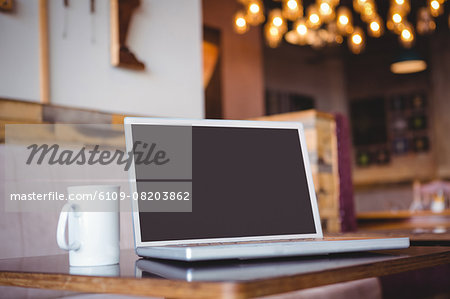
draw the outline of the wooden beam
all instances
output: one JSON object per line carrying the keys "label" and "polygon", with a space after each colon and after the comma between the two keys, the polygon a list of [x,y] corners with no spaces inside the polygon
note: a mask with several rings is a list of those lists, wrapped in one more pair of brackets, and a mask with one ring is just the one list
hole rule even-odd
{"label": "wooden beam", "polygon": [[48,39],[48,0],[39,0],[39,39],[39,68],[40,90],[40,99],[41,103],[47,104],[50,102],[49,81],[49,62]]}
{"label": "wooden beam", "polygon": [[114,66],[118,66],[120,63],[119,54],[120,56],[119,27],[119,7],[118,0],[110,0],[110,35],[111,33],[110,40],[110,52],[111,64]]}

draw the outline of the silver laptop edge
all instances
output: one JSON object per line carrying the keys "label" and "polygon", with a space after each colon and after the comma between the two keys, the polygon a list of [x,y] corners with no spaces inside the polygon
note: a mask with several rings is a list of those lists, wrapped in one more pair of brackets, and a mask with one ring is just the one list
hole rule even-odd
{"label": "silver laptop edge", "polygon": [[296,256],[319,255],[344,252],[353,252],[373,250],[399,249],[409,247],[410,243],[409,238],[388,238],[384,239],[336,240],[331,241],[325,240],[317,240],[309,241],[301,240],[297,241],[281,242],[255,243],[234,245],[222,245],[175,247],[143,247],[137,248],[138,255],[141,256],[188,261],[214,260],[240,258],[238,259],[269,258],[285,256]]}

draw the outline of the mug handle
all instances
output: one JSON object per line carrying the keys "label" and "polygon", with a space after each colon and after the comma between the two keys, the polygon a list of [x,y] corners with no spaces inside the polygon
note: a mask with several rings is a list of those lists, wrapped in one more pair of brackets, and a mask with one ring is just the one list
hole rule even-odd
{"label": "mug handle", "polygon": [[77,250],[79,249],[81,244],[77,241],[74,241],[73,243],[69,245],[67,244],[65,236],[66,232],[66,224],[68,219],[68,215],[69,211],[74,209],[74,205],[71,203],[66,203],[63,207],[60,214],[57,229],[57,243],[60,248],[64,250]]}

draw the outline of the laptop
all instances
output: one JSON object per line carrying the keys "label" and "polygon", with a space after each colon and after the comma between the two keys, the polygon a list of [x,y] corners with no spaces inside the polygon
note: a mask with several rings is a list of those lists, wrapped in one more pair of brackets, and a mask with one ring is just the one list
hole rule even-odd
{"label": "laptop", "polygon": [[172,260],[193,261],[235,259],[252,259],[293,256],[322,255],[334,253],[408,248],[410,238],[324,238],[308,156],[304,131],[301,123],[295,122],[240,121],[230,120],[199,120],[144,118],[124,118],[127,151],[132,157],[129,172],[135,244],[137,256]]}

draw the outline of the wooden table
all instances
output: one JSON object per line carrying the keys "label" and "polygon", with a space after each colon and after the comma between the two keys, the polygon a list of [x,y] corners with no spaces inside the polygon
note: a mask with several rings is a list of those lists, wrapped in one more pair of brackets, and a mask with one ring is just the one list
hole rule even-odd
{"label": "wooden table", "polygon": [[371,252],[337,254],[326,256],[302,257],[246,261],[228,261],[201,263],[196,264],[139,259],[132,250],[121,251],[120,265],[98,268],[69,268],[67,255],[6,259],[0,260],[0,285],[98,293],[109,293],[178,298],[247,298],[287,292],[330,284],[399,273],[441,265],[450,264],[450,247],[411,247],[407,249]]}

